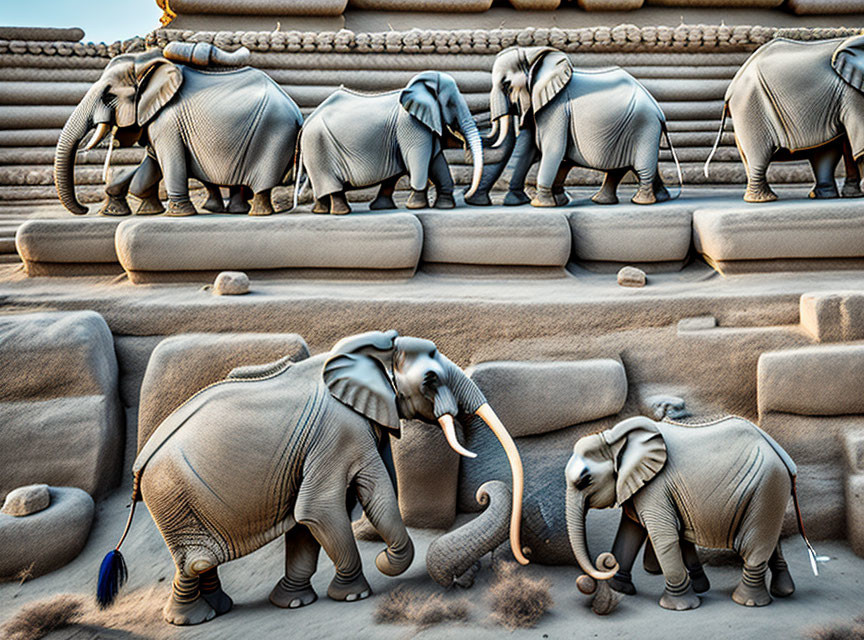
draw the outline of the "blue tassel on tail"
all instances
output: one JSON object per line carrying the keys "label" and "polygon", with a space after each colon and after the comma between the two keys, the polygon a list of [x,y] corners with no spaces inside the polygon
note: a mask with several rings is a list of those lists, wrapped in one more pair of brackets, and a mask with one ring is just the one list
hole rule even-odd
{"label": "blue tassel on tail", "polygon": [[101,608],[109,606],[114,600],[120,588],[125,582],[127,578],[127,569],[125,561],[120,551],[116,549],[105,555],[100,567],[97,588],[97,599]]}

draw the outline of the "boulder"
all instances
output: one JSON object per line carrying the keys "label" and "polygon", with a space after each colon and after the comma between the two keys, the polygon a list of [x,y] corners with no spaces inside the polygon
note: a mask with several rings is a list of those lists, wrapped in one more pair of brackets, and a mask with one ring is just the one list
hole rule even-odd
{"label": "boulder", "polygon": [[250,283],[249,278],[245,273],[236,271],[223,271],[217,276],[213,286],[213,293],[217,295],[240,295],[248,293],[250,289]]}
{"label": "boulder", "polygon": [[644,271],[635,267],[627,266],[619,269],[617,276],[617,282],[620,286],[627,287],[641,288],[645,286],[647,281],[647,277]]}
{"label": "boulder", "polygon": [[0,580],[21,580],[33,578],[62,567],[76,557],[83,548],[88,538],[94,515],[94,501],[86,491],[72,487],[49,487],[50,506],[33,514],[21,517],[0,513],[0,559]]}
{"label": "boulder", "polygon": [[0,511],[4,514],[18,517],[27,516],[45,509],[50,505],[50,497],[48,485],[44,484],[35,484],[17,488],[8,493]]}

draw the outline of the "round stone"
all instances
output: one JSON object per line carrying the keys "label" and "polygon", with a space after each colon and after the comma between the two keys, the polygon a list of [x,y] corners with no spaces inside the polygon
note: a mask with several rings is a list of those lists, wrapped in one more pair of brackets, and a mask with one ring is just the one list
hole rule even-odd
{"label": "round stone", "polygon": [[47,484],[33,484],[15,489],[7,494],[3,506],[0,510],[4,514],[17,517],[26,516],[46,509],[50,504],[50,494]]}
{"label": "round stone", "polygon": [[644,271],[635,267],[627,266],[619,270],[617,277],[617,281],[620,286],[631,287],[644,287],[647,279]]}
{"label": "round stone", "polygon": [[250,281],[248,277],[245,273],[236,271],[223,271],[216,277],[213,288],[214,295],[240,295],[248,293],[250,289]]}

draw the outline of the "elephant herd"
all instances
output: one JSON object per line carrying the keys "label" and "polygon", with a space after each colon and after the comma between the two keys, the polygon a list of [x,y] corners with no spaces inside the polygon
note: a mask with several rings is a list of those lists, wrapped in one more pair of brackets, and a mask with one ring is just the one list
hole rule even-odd
{"label": "elephant herd", "polygon": [[[400,515],[389,438],[399,437],[403,418],[440,426],[449,445],[463,456],[475,456],[460,444],[454,422],[482,421],[503,447],[510,473],[510,508],[501,510],[502,523],[492,527],[509,537],[512,556],[527,565],[521,541],[524,472],[518,448],[476,384],[428,340],[375,331],[342,339],[329,352],[297,362],[288,359],[235,369],[222,381],[200,390],[168,416],[144,443],[133,465],[133,505],[120,543],[103,559],[96,593],[101,604],[108,607],[126,578],[126,564],[119,550],[133,517],[136,501],[142,497],[171,553],[175,568],[172,593],[162,612],[169,624],[197,624],[229,611],[234,603],[222,588],[217,567],[252,552],[283,535],[285,543],[285,573],[270,593],[270,602],[285,609],[310,605],[318,598],[310,582],[322,547],[336,567],[327,595],[338,601],[354,601],[370,596],[349,516],[358,503],[386,545],[374,562],[385,575],[396,576],[409,569],[415,549]],[[742,578],[732,597],[739,605],[762,606],[795,590],[778,543],[784,512],[791,494],[797,507],[795,463],[772,438],[748,421],[734,416],[696,426],[633,416],[608,430],[579,439],[559,480],[566,485],[566,527],[573,558],[587,575],[625,593],[634,593],[628,572],[646,537],[667,583],[660,605],[678,611],[699,606],[698,593],[709,588],[694,545],[735,550],[745,559]],[[623,516],[612,552],[601,555],[595,567],[585,543],[585,510],[620,506]],[[453,531],[432,544],[449,546]],[[430,575],[438,581],[433,565],[427,554]],[[461,558],[463,570],[476,559]],[[770,594],[764,580],[770,568]]]}
{"label": "elephant herd", "polygon": [[[311,185],[314,213],[350,213],[346,191],[380,185],[371,209],[395,208],[392,194],[400,177],[407,175],[411,191],[405,206],[412,209],[429,207],[428,185],[435,186],[435,208],[454,208],[454,182],[442,150],[463,145],[474,163],[471,184],[464,194],[467,205],[490,205],[489,192],[512,157],[513,175],[503,204],[547,207],[567,204],[564,184],[568,171],[576,165],[604,172],[602,187],[592,198],[597,204],[615,204],[619,182],[632,170],[639,182],[633,203],[650,204],[671,198],[658,171],[659,148],[664,137],[677,165],[679,189],[683,178],[660,106],[640,82],[620,68],[576,69],[566,54],[550,47],[509,47],[495,57],[490,95],[491,135],[484,140],[452,76],[432,70],[418,74],[402,90],[370,95],[339,88],[304,120],[295,102],[265,72],[245,66],[250,54],[245,48],[229,54],[207,43],[174,42],[160,49],[114,57],[69,117],[56,147],[54,175],[60,202],[75,215],[88,212],[75,196],[73,168],[77,149],[89,131],[96,130],[84,149],[91,149],[111,132],[105,169],[107,179],[112,147],[139,144],[147,149],[142,163],[108,183],[102,215],[130,215],[126,196],[130,192],[140,200],[136,215],[165,212],[157,191],[163,179],[168,197],[167,215],[182,216],[197,213],[189,198],[188,178],[202,182],[209,193],[204,210],[265,216],[274,212],[270,191],[294,178],[294,203],[307,184]],[[705,175],[729,114],[735,122],[735,139],[747,173],[746,201],[761,202],[776,199],[765,178],[771,161],[809,160],[817,181],[810,197],[861,196],[859,165],[864,158],[864,35],[845,39],[805,42],[777,38],[760,47],[740,68],[727,90],[717,142],[705,165]],[[524,189],[528,170],[539,160],[535,195],[530,199]],[[833,175],[841,159],[845,160],[846,182],[839,194]],[[484,163],[484,157],[500,146],[497,161]],[[224,202],[220,187],[229,188],[229,202]]]}

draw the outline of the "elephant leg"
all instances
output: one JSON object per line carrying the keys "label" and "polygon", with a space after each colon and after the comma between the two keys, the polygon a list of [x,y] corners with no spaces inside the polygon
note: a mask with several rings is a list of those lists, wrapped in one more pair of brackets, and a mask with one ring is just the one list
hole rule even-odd
{"label": "elephant leg", "polygon": [[126,199],[129,187],[137,172],[141,170],[142,165],[127,171],[120,172],[105,188],[106,199],[103,205],[99,211],[99,215],[112,216],[126,216],[132,213],[130,208]]}
{"label": "elephant leg", "polygon": [[646,542],[643,554],[643,571],[652,575],[658,575],[663,574],[653,545],[649,538]]}
{"label": "elephant leg", "polygon": [[271,189],[266,189],[254,194],[249,212],[249,215],[254,216],[267,216],[273,214],[274,212],[271,199]]}
{"label": "elephant leg", "polygon": [[777,200],[777,195],[770,188],[767,181],[767,170],[774,150],[755,144],[742,144],[736,135],[736,139],[748,176],[748,183],[744,197],[744,201],[757,203]]}
{"label": "elephant leg", "polygon": [[683,558],[675,518],[669,514],[669,519],[659,520],[649,519],[645,521],[648,531],[648,535],[655,551],[666,582],[664,593],[660,600],[660,607],[672,610],[686,610],[696,608],[700,605],[700,600],[694,591]]}
{"label": "elephant leg", "polygon": [[768,568],[767,561],[755,563],[745,558],[745,562],[741,580],[732,595],[732,599],[737,603],[746,606],[764,606],[770,604],[772,599],[765,585],[765,576]]}
{"label": "elephant leg", "polygon": [[515,162],[508,186],[508,191],[505,197],[503,204],[507,206],[515,206],[529,203],[531,201],[524,189],[528,172],[537,159],[539,154],[534,141],[534,131],[530,129],[524,129],[517,138],[513,154],[515,158]]}
{"label": "elephant leg", "polygon": [[317,599],[317,595],[311,585],[311,578],[317,568],[320,545],[307,527],[298,524],[285,534],[285,574],[273,589],[269,597],[271,603],[282,608],[297,608],[314,603]]}
{"label": "elephant leg", "polygon": [[640,524],[628,516],[622,511],[621,519],[612,548],[612,552],[619,564],[619,569],[615,576],[609,580],[609,586],[616,591],[629,595],[637,593],[632,581],[632,567],[639,550],[646,539],[646,531]]}
{"label": "elephant leg", "polygon": [[565,206],[569,203],[569,199],[566,193],[564,185],[569,172],[574,165],[566,161],[563,161],[556,175],[552,188],[553,197],[557,206]]}
{"label": "elephant leg", "polygon": [[620,183],[624,176],[629,172],[629,168],[608,170],[604,175],[604,179],[600,189],[591,197],[592,201],[598,204],[618,204],[617,190]]}
{"label": "elephant leg", "polygon": [[216,613],[207,601],[201,597],[199,576],[192,572],[187,572],[177,569],[172,585],[172,593],[163,609],[163,618],[171,624],[182,626],[198,624],[213,619]]}
{"label": "elephant leg", "polygon": [[229,202],[227,208],[227,213],[238,214],[247,214],[250,209],[249,201],[252,196],[251,191],[247,186],[229,186]]}
{"label": "elephant leg", "polygon": [[226,594],[222,588],[218,573],[218,567],[213,567],[205,571],[199,576],[199,585],[201,596],[210,606],[215,611],[216,615],[221,615],[230,611],[233,606],[233,600]]}
{"label": "elephant leg", "polygon": [[655,191],[655,179],[657,176],[657,161],[656,157],[633,168],[638,180],[638,188],[631,200],[632,203],[643,205],[653,204],[658,201]]}
{"label": "elephant leg", "polygon": [[655,174],[652,184],[652,189],[655,196],[656,202],[664,202],[670,200],[671,196],[658,170]]}
{"label": "elephant leg", "polygon": [[406,202],[406,208],[411,209],[420,209],[428,207],[428,197],[426,188],[420,189],[415,189],[412,187],[409,197]]}
{"label": "elephant leg", "polygon": [[328,203],[329,197],[324,196],[326,198],[315,199],[312,209],[312,214],[328,214],[330,211],[330,207]]}
{"label": "elephant leg", "polygon": [[369,205],[370,210],[376,210],[395,209],[396,205],[393,196],[396,186],[401,175],[397,175],[383,181],[380,186],[377,196]]}
{"label": "elephant leg", "polygon": [[834,175],[837,166],[842,157],[842,145],[832,144],[817,150],[812,153],[808,159],[816,180],[816,184],[809,194],[809,198],[835,198],[839,197]]}
{"label": "elephant leg", "polygon": [[154,215],[163,213],[165,209],[159,198],[159,183],[162,179],[162,172],[157,160],[149,151],[135,173],[129,186],[129,191],[141,201],[134,215]]}
{"label": "elephant leg", "polygon": [[693,589],[697,593],[702,593],[707,592],[710,588],[710,582],[704,570],[694,543],[681,539],[680,543],[682,552],[683,559],[689,575]]}
{"label": "elephant leg", "polygon": [[768,566],[771,572],[770,594],[776,597],[787,597],[793,594],[795,590],[795,586],[786,562],[783,556],[780,542],[779,540],[768,562]]}
{"label": "elephant leg", "polygon": [[433,157],[430,167],[430,179],[436,190],[436,198],[433,207],[440,209],[451,209],[455,207],[455,201],[453,196],[454,186],[454,182],[447,162],[442,152]]}
{"label": "elephant leg", "polygon": [[564,156],[565,144],[560,142],[557,146],[548,150],[542,150],[538,172],[536,193],[530,204],[536,207],[552,207],[558,204],[553,194],[552,190],[557,176],[561,167]]}
{"label": "elephant leg", "polygon": [[208,193],[208,198],[202,208],[213,213],[223,213],[225,210],[224,200],[223,200],[220,187],[211,183],[201,181]]}
{"label": "elephant leg", "polygon": [[166,216],[182,216],[195,215],[197,212],[189,197],[188,178],[188,172],[186,164],[186,151],[178,136],[177,140],[170,143],[166,141],[156,149],[156,156],[160,159],[169,201]]}
{"label": "elephant leg", "polygon": [[329,214],[342,215],[350,213],[351,209],[346,199],[345,191],[330,193],[330,203]]}
{"label": "elephant leg", "polygon": [[850,143],[848,137],[844,137],[842,151],[846,176],[841,193],[841,197],[861,197],[864,193],[861,189],[861,175],[858,165],[853,157]]}

